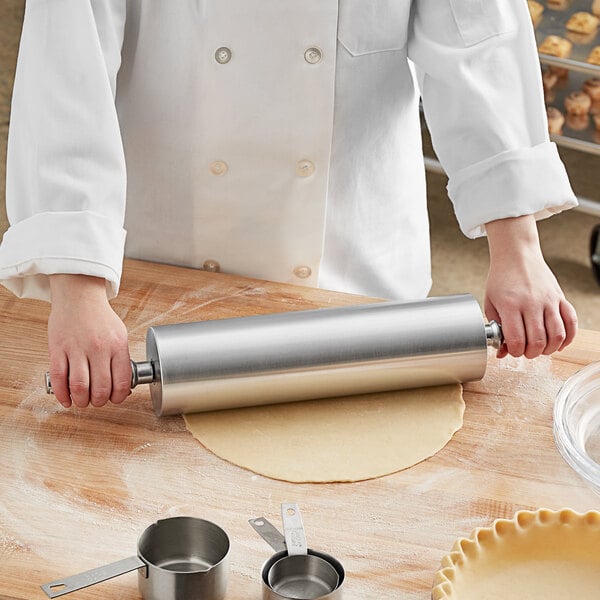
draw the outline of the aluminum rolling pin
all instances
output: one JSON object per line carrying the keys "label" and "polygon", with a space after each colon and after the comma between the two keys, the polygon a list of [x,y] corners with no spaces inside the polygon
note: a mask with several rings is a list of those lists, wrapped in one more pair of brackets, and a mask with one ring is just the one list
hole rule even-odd
{"label": "aluminum rolling pin", "polygon": [[[457,295],[412,302],[387,302],[149,327],[146,339],[146,362],[132,362],[132,388],[142,383],[149,384],[154,411],[159,416],[405,389],[479,380],[484,376],[487,363],[487,346],[500,347],[503,341],[501,328],[495,321],[485,324],[478,302],[470,295]],[[46,372],[46,389],[51,394],[51,382]]]}

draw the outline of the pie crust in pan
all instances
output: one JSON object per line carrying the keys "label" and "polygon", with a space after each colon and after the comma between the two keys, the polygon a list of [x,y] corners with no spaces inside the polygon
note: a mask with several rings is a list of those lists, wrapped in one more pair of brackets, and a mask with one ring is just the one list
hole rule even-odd
{"label": "pie crust in pan", "polygon": [[498,519],[490,527],[474,529],[469,538],[457,539],[451,552],[442,559],[441,567],[434,577],[432,600],[553,600],[597,598],[600,590],[600,512],[592,511],[582,514],[566,508],[556,511],[545,509],[517,512],[512,520]]}

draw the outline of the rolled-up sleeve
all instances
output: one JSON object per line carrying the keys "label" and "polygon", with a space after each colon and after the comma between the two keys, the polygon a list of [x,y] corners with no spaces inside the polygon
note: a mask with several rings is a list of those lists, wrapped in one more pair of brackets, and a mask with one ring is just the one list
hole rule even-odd
{"label": "rolled-up sleeve", "polygon": [[110,296],[117,294],[121,274],[125,237],[124,222],[126,187],[125,161],[115,105],[116,76],[119,68],[125,18],[125,0],[27,0],[14,85],[8,138],[6,200],[10,225],[0,245],[0,281],[18,296],[49,300],[48,275],[56,273],[79,273],[105,278]]}
{"label": "rolled-up sleeve", "polygon": [[575,206],[577,202],[555,144],[549,139],[537,51],[526,0],[414,0],[408,55],[415,64],[421,90],[424,111],[436,153],[449,177],[448,189],[462,232],[470,238],[485,234],[485,223],[498,219],[532,214],[539,219]]}

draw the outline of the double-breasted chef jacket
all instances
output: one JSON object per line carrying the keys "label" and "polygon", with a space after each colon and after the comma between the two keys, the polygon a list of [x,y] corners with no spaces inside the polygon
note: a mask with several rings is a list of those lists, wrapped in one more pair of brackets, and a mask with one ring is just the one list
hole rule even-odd
{"label": "double-breasted chef jacket", "polygon": [[420,95],[437,153],[449,177],[448,190],[462,231],[469,237],[483,235],[486,221],[531,213],[541,218],[577,204],[554,144],[549,141],[534,34],[525,0],[181,0],[28,0],[17,64],[8,145],[7,210],[11,224],[0,247],[0,280],[18,296],[48,298],[48,273],[82,273],[105,278],[111,295],[118,292],[123,256],[175,264],[387,298],[412,299],[426,296],[430,287],[429,236],[419,114]]}

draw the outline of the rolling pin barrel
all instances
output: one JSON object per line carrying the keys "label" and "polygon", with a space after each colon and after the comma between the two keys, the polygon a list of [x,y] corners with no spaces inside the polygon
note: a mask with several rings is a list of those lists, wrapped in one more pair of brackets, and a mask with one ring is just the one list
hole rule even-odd
{"label": "rolling pin barrel", "polygon": [[[155,413],[160,416],[376,392],[480,380],[486,371],[488,345],[498,348],[503,342],[501,328],[495,321],[485,324],[477,301],[470,294],[434,298],[413,302],[387,302],[151,327],[147,331],[146,344],[147,361],[132,363],[132,389],[139,384],[150,384],[150,393]],[[46,389],[51,392],[51,383],[47,374]]]}
{"label": "rolling pin barrel", "polygon": [[485,324],[477,301],[470,294],[428,299],[416,302],[389,302],[152,327],[147,331],[147,360],[153,366],[154,380],[149,386],[156,415],[165,415],[366,393],[478,380],[484,376],[487,362],[487,345],[500,347],[502,336],[499,324]]}

